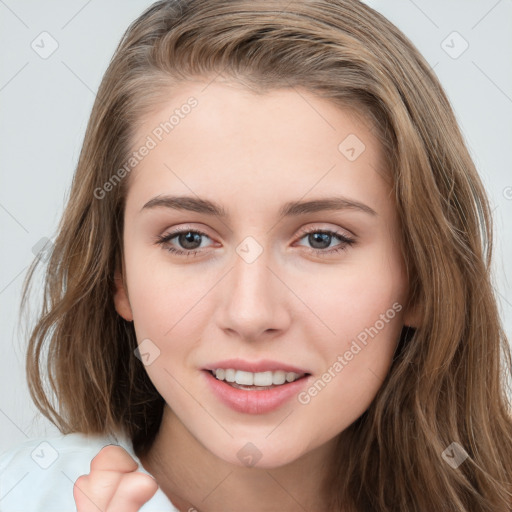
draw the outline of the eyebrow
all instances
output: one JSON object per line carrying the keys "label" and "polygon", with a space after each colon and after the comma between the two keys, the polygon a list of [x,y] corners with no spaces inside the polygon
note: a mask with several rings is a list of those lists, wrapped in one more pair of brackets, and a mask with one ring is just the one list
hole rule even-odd
{"label": "eyebrow", "polygon": [[[284,204],[280,209],[279,214],[283,217],[293,217],[323,211],[355,210],[369,214],[373,216],[378,216],[377,212],[367,205],[358,201],[339,196],[330,197],[305,201],[291,201]],[[191,196],[180,196],[160,195],[153,198],[146,203],[141,210],[157,208],[161,207],[179,210],[182,210],[216,216],[222,218],[228,218],[229,214],[221,205],[209,200]]]}

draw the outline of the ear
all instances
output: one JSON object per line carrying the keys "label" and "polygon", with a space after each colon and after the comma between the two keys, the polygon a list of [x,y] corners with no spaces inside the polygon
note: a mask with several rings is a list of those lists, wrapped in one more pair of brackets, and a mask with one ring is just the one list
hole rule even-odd
{"label": "ear", "polygon": [[114,293],[114,300],[115,308],[118,314],[127,321],[133,321],[133,316],[128,296],[124,277],[118,269],[115,270],[114,277],[115,290]]}

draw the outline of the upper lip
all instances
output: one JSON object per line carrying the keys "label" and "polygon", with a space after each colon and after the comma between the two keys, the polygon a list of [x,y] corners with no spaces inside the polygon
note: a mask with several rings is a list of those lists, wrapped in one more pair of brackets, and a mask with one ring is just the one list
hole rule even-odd
{"label": "upper lip", "polygon": [[248,361],[236,358],[234,359],[223,360],[208,365],[204,368],[205,370],[228,369],[240,370],[254,373],[268,371],[275,371],[282,370],[288,372],[294,372],[298,374],[303,374],[310,373],[306,370],[289,364],[271,360]]}

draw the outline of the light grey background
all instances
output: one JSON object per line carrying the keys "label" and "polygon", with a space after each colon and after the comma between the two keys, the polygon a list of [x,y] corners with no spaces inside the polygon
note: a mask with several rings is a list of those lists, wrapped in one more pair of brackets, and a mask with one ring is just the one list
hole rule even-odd
{"label": "light grey background", "polygon": [[[73,0],[28,1],[0,0],[1,59],[0,72],[0,234],[2,242],[0,262],[0,452],[28,438],[58,433],[56,429],[36,411],[28,394],[24,373],[25,334],[17,325],[18,306],[23,278],[34,255],[33,249],[43,237],[53,238],[67,197],[95,93],[112,54],[124,30],[151,2],[139,0],[101,2],[97,0]],[[512,333],[512,290],[509,283],[512,246],[512,0],[435,0],[367,0],[368,4],[380,11],[400,28],[417,46],[437,73],[453,105],[470,149],[492,202],[496,228],[495,282],[505,328],[510,338]],[[44,55],[52,50],[52,45],[59,44],[51,55]]]}

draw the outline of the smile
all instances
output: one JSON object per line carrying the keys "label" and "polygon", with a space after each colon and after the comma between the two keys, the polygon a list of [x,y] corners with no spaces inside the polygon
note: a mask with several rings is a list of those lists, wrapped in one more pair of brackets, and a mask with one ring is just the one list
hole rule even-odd
{"label": "smile", "polygon": [[282,370],[258,372],[252,372],[240,370],[219,368],[210,372],[217,380],[224,381],[239,389],[254,390],[263,390],[293,382],[303,377],[306,374],[300,374],[293,372],[289,372]]}
{"label": "smile", "polygon": [[224,368],[213,370],[205,370],[201,372],[205,379],[213,400],[236,412],[253,415],[269,413],[279,409],[305,389],[312,376],[308,373],[286,372],[282,370],[255,372],[251,372],[229,368]]}

